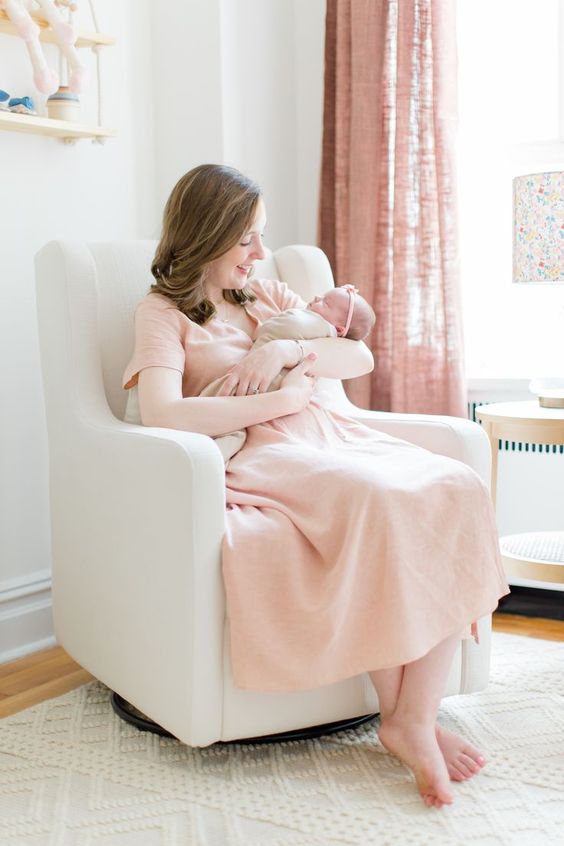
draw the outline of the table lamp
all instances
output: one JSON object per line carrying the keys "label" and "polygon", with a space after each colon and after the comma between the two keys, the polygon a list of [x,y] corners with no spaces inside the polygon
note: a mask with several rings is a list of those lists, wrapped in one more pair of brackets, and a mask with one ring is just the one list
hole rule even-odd
{"label": "table lamp", "polygon": [[[513,283],[551,285],[564,283],[564,172],[558,171],[523,175],[513,178]],[[539,404],[544,407],[564,408],[564,376],[533,379],[528,388],[538,396]]]}

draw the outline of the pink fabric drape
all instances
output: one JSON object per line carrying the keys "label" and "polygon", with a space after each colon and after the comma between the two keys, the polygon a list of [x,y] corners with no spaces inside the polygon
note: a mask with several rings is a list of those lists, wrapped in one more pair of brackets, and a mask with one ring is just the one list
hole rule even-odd
{"label": "pink fabric drape", "polygon": [[373,305],[377,315],[377,325],[368,341],[376,358],[374,373],[347,383],[347,393],[357,405],[384,410],[467,415],[462,359],[462,340],[457,256],[455,171],[456,87],[456,53],[455,0],[327,0],[323,149],[318,242],[331,261],[337,284],[353,282]]}

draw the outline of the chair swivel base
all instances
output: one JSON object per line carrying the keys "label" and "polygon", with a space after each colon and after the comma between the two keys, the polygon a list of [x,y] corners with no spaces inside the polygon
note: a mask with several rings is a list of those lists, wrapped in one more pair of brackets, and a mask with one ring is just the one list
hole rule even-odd
{"label": "chair swivel base", "polygon": [[[222,744],[253,744],[270,743],[311,739],[349,729],[353,729],[375,718],[378,713],[373,713],[358,717],[345,719],[320,725],[263,736],[227,741],[216,741]],[[112,691],[110,699],[113,710],[122,719],[142,731],[147,731],[165,737],[174,738],[174,735],[150,719],[143,715],[121,696]]]}

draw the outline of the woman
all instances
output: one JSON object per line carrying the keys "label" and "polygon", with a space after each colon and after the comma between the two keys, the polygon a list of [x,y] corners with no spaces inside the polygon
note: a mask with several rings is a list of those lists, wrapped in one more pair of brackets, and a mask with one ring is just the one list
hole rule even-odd
{"label": "woman", "polygon": [[[438,807],[453,801],[448,779],[465,780],[486,763],[478,750],[436,724],[438,707],[455,649],[471,622],[491,612],[507,589],[499,558],[493,511],[487,490],[475,473],[463,464],[375,431],[320,406],[315,399],[315,377],[352,378],[370,371],[374,362],[364,343],[336,337],[308,341],[274,340],[251,352],[256,326],[283,310],[306,305],[284,283],[252,279],[253,263],[264,257],[262,241],[267,216],[259,187],[237,171],[217,164],[193,168],[177,183],[166,205],[162,235],[152,267],[155,283],[136,311],[136,349],[124,376],[124,388],[138,384],[143,424],[200,432],[213,437],[246,427],[248,440],[226,470],[227,515],[222,557],[231,635],[231,656],[235,685],[247,690],[290,691],[321,686],[367,671],[376,689],[381,709],[380,740],[412,769],[425,804]],[[204,385],[229,372],[220,397],[198,397]],[[291,368],[278,391],[266,392],[270,383],[282,368]]]}

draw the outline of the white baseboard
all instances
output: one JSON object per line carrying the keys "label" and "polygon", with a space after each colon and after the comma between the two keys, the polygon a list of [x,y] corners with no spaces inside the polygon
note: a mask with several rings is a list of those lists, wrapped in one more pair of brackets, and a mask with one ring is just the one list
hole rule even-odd
{"label": "white baseboard", "polygon": [[8,662],[40,650],[48,648],[56,644],[52,620],[51,575],[47,569],[0,582],[0,664]]}

